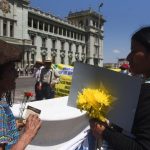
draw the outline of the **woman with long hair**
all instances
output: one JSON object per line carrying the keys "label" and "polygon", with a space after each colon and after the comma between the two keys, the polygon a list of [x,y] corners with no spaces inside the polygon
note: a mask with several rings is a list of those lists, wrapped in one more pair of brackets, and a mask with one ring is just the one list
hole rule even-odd
{"label": "woman with long hair", "polygon": [[[21,57],[24,52],[16,47],[1,40],[0,41],[0,150],[24,150],[26,147],[33,139],[37,133],[41,125],[41,121],[37,115],[31,115],[27,118],[26,123],[24,126],[25,128],[24,132],[19,138],[19,133],[17,127],[15,118],[12,113],[10,107],[10,105],[12,105],[11,93],[9,92],[14,90],[16,85],[15,81],[18,76],[17,74],[17,70],[15,68],[15,62],[22,58]],[[20,124],[21,126],[24,124]]]}
{"label": "woman with long hair", "polygon": [[128,62],[129,60],[130,70],[133,76],[134,75],[138,75],[143,77],[144,81],[143,85],[142,83],[139,99],[139,100],[135,115],[134,120],[132,131],[132,136],[129,136],[121,132],[119,132],[112,127],[108,125],[109,126],[104,126],[104,123],[96,122],[94,122],[94,121],[90,123],[92,134],[98,139],[104,139],[111,148],[111,149],[116,150],[150,150],[150,27],[143,27],[133,34],[132,38],[131,39],[131,51],[127,57]]}

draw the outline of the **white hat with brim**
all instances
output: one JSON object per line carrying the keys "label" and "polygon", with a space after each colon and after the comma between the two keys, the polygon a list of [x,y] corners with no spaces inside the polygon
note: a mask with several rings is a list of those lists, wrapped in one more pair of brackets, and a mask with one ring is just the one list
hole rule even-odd
{"label": "white hat with brim", "polygon": [[38,58],[36,59],[36,63],[43,64],[43,63],[42,59]]}
{"label": "white hat with brim", "polygon": [[52,59],[50,58],[48,58],[43,62],[48,63],[52,63]]}
{"label": "white hat with brim", "polygon": [[45,60],[44,63],[52,63],[52,61],[50,60]]}

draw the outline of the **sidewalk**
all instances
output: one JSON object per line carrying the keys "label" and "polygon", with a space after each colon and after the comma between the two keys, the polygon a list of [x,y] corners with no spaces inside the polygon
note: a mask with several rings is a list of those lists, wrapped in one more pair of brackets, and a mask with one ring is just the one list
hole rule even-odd
{"label": "sidewalk", "polygon": [[22,75],[24,76],[18,76],[18,78],[26,78],[33,77],[33,75],[27,75],[29,76]]}
{"label": "sidewalk", "polygon": [[[17,89],[16,88],[15,95],[15,103],[21,103],[21,101],[22,101],[24,97],[24,92],[26,91],[21,91]],[[28,90],[33,93],[33,97],[30,98],[29,101],[34,101],[35,99],[35,93],[33,88],[32,88],[28,89]]]}
{"label": "sidewalk", "polygon": [[33,93],[33,97],[30,99],[33,100],[35,99],[35,93],[34,89],[35,83],[35,78],[31,75],[29,76],[19,76],[16,81],[15,97],[15,103],[18,103],[23,100],[24,94],[24,92],[29,91]]}

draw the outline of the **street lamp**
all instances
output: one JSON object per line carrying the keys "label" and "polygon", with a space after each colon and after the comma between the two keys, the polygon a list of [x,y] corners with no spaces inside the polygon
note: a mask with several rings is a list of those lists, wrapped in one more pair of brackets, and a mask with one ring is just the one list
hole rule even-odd
{"label": "street lamp", "polygon": [[103,60],[100,55],[100,47],[101,33],[101,28],[100,17],[100,15],[101,17],[100,12],[101,7],[102,9],[103,3],[100,3],[98,8],[100,9],[98,9],[99,13],[98,24],[98,61],[99,63],[102,59]]}
{"label": "street lamp", "polygon": [[99,6],[99,11],[100,13],[100,9],[103,5],[103,3],[100,3]]}

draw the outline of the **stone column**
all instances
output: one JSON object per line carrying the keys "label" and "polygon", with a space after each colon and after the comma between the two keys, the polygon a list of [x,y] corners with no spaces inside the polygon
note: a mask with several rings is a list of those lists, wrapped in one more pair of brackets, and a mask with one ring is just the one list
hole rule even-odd
{"label": "stone column", "polygon": [[13,13],[14,19],[18,19],[16,18],[17,14],[17,4],[18,3],[14,2],[13,9]]}
{"label": "stone column", "polygon": [[33,19],[31,17],[31,28],[33,28]]}
{"label": "stone column", "polygon": [[42,23],[42,31],[44,31],[45,23]]}
{"label": "stone column", "polygon": [[85,41],[85,35],[84,34],[82,38],[84,38],[81,40]]}
{"label": "stone column", "polygon": [[3,36],[3,19],[0,19],[0,36]]}
{"label": "stone column", "polygon": [[93,26],[93,22],[90,18],[90,26]]}
{"label": "stone column", "polygon": [[55,28],[53,24],[52,29],[52,33],[54,33],[54,30]]}
{"label": "stone column", "polygon": [[30,49],[29,54],[29,67],[31,65],[32,61],[32,55],[31,48],[28,49]]}
{"label": "stone column", "polygon": [[57,29],[57,34],[59,34],[59,26]]}
{"label": "stone column", "polygon": [[37,20],[37,28],[39,31],[39,20]]}
{"label": "stone column", "polygon": [[10,37],[10,22],[11,21],[7,20],[7,36]]}
{"label": "stone column", "polygon": [[50,25],[48,23],[48,32],[50,32]]}
{"label": "stone column", "polygon": [[17,22],[14,22],[14,37],[16,37],[16,32],[18,32],[17,27]]}

